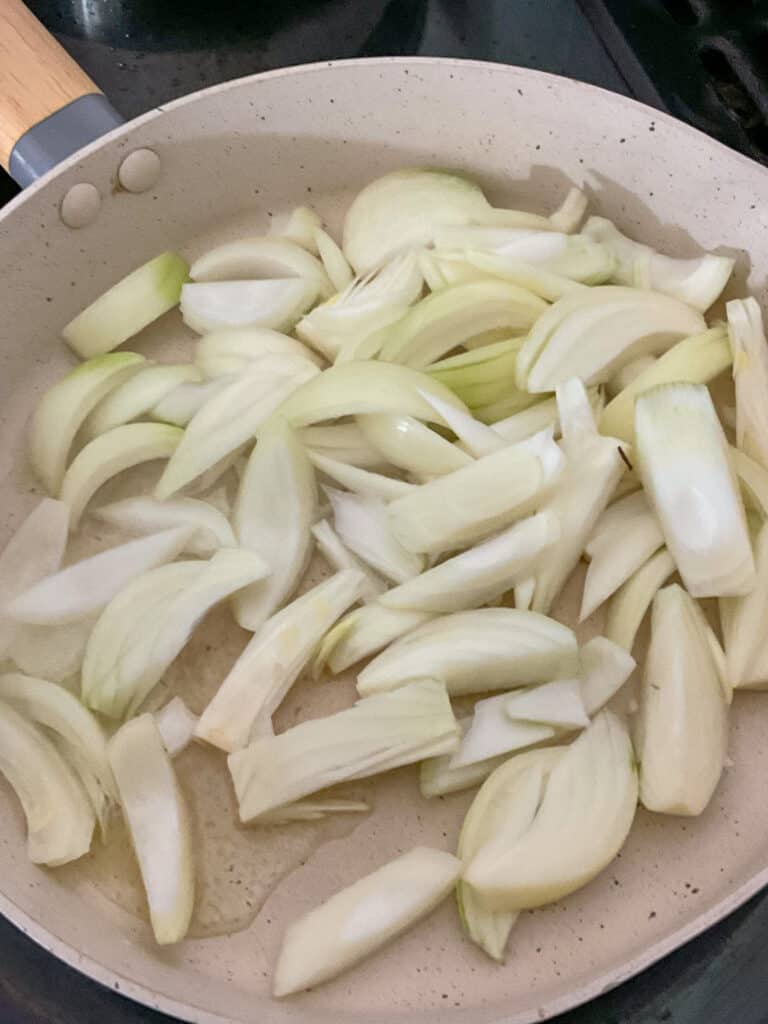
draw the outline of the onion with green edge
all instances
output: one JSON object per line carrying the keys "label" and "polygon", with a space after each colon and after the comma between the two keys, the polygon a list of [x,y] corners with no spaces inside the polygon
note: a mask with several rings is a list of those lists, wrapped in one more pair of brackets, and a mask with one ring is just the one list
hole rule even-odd
{"label": "onion with green edge", "polygon": [[165,252],[136,269],[99,297],[68,324],[62,331],[63,338],[82,358],[89,359],[112,350],[136,334],[178,304],[183,284],[187,277],[189,266],[177,253]]}
{"label": "onion with green edge", "polygon": [[637,396],[659,385],[685,381],[696,384],[705,384],[716,378],[731,365],[732,355],[727,333],[721,324],[703,332],[683,339],[639,372],[606,406],[600,416],[599,425],[602,433],[629,441],[634,440],[634,408]]}

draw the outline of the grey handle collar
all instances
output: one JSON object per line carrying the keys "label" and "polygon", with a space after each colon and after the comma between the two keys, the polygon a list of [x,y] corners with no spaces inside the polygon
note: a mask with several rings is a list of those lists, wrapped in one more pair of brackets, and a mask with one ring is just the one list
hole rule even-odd
{"label": "grey handle collar", "polygon": [[95,93],[78,98],[32,127],[17,141],[10,155],[9,168],[10,174],[23,189],[28,186],[63,160],[89,143],[124,123],[123,118],[117,113],[103,94]]}

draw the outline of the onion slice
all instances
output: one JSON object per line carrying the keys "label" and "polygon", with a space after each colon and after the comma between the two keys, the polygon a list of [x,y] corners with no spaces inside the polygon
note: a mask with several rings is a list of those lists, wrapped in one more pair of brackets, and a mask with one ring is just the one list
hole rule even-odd
{"label": "onion slice", "polygon": [[160,501],[150,497],[137,496],[120,500],[100,507],[92,512],[93,516],[128,533],[149,534],[177,527],[189,527],[189,532],[181,550],[206,558],[222,547],[235,547],[237,542],[233,531],[225,515],[208,501],[186,497]]}
{"label": "onion slice", "polygon": [[274,976],[273,995],[279,998],[316,985],[333,977],[368,956],[381,946],[431,912],[449,893],[459,876],[461,863],[449,853],[424,847],[417,847],[336,893],[319,906],[291,924],[284,937]]}
{"label": "onion slice", "polygon": [[187,933],[194,905],[195,877],[191,833],[187,808],[170,759],[152,715],[144,714],[123,725],[109,742],[109,756],[144,886],[155,940],[162,945],[180,942]]}
{"label": "onion slice", "polygon": [[432,679],[422,679],[392,692],[361,699],[353,706],[328,717],[306,721],[276,736],[256,739],[247,747],[229,755],[228,762],[238,800],[240,819],[244,824],[256,821],[262,814],[342,781],[366,777],[454,749],[458,741],[458,729],[444,685]]}
{"label": "onion slice", "polygon": [[114,389],[123,384],[140,371],[145,362],[144,356],[133,353],[114,353],[91,359],[62,378],[47,391],[35,409],[30,426],[30,459],[35,472],[50,494],[58,495],[72,445],[78,431],[93,409]]}
{"label": "onion slice", "polygon": [[317,293],[326,298],[333,293],[334,287],[322,263],[298,244],[284,238],[250,237],[223,244],[209,251],[195,261],[190,268],[189,275],[193,282],[214,282],[297,277],[303,279],[314,287]]}
{"label": "onion slice", "polygon": [[70,509],[70,529],[76,528],[87,505],[98,489],[111,478],[119,473],[142,463],[159,459],[169,459],[182,440],[183,431],[179,428],[159,423],[136,423],[116,427],[90,442],[80,451],[67,470],[63,479],[60,492],[61,499]]}
{"label": "onion slice", "polygon": [[251,639],[205,709],[196,728],[196,737],[227,751],[237,750],[247,745],[257,721],[271,717],[313,654],[323,635],[343,612],[360,597],[364,579],[359,572],[345,571],[337,574],[301,596],[268,620]]}
{"label": "onion slice", "polygon": [[116,594],[131,581],[145,572],[171,561],[182,551],[193,531],[188,525],[170,529],[125,543],[78,562],[40,581],[16,596],[5,608],[6,614],[16,621],[40,625],[60,625],[85,619],[100,612]]}
{"label": "onion slice", "polygon": [[303,447],[290,427],[283,421],[279,421],[263,432],[249,459],[242,477],[235,506],[233,521],[240,545],[258,553],[270,567],[270,575],[243,590],[232,599],[235,618],[243,628],[254,632],[291,596],[310,558],[312,540],[310,529],[317,513],[317,495],[313,468]]}
{"label": "onion slice", "polygon": [[82,785],[54,745],[43,732],[7,703],[0,699],[0,772],[5,776],[20,800],[27,822],[27,855],[32,863],[55,867],[82,857],[90,848],[95,822],[95,816]]}
{"label": "onion slice", "polygon": [[82,438],[87,441],[115,427],[147,415],[164,399],[183,383],[198,383],[201,379],[201,372],[192,364],[142,366],[129,379],[110,391],[99,403],[83,423]]}
{"label": "onion slice", "polygon": [[637,633],[644,617],[657,591],[675,571],[675,562],[665,546],[651,558],[626,581],[610,600],[605,629],[605,637],[629,652],[633,649]]}
{"label": "onion slice", "polygon": [[316,299],[318,291],[316,284],[297,277],[264,280],[203,282],[183,285],[181,292],[181,310],[184,321],[191,329],[200,334],[231,328],[262,327],[281,329],[291,327]]}
{"label": "onion slice", "polygon": [[578,671],[578,652],[574,634],[570,629],[538,613],[505,608],[485,608],[441,616],[413,630],[376,657],[358,676],[358,692],[362,695],[393,689],[410,681],[430,675],[443,680],[452,696],[490,691],[574,676]]}
{"label": "onion slice", "polygon": [[136,269],[99,297],[64,328],[62,335],[65,340],[81,357],[87,359],[111,351],[178,304],[183,284],[189,269],[187,263],[174,252],[165,252]]}

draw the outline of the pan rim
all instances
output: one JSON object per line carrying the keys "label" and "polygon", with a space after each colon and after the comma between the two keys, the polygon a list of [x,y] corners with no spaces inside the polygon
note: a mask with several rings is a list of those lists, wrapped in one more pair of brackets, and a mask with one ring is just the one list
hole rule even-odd
{"label": "pan rim", "polygon": [[[437,57],[380,57],[308,63],[249,75],[202,89],[151,110],[108,133],[66,159],[0,210],[0,225],[7,223],[14,213],[64,173],[87,162],[89,157],[117,140],[129,137],[133,130],[206,97],[248,87],[263,80],[356,69],[397,66],[407,68],[434,67],[472,72],[499,74],[552,87],[565,85],[572,92],[580,92],[587,98],[597,94],[610,99],[617,107],[641,113],[686,139],[697,138],[714,154],[721,154],[754,173],[754,167],[768,173],[767,168],[673,116],[631,98],[591,84],[547,72],[494,62]],[[582,1004],[622,984],[729,915],[768,883],[768,866],[693,919],[616,968],[607,968],[589,981],[541,1003],[538,1007],[496,1017],[493,1024],[527,1024],[536,1019],[545,1019]],[[0,889],[0,913],[44,950],[92,980],[140,1004],[194,1024],[232,1024],[233,1018],[183,1002],[154,990],[77,949],[25,911]]]}

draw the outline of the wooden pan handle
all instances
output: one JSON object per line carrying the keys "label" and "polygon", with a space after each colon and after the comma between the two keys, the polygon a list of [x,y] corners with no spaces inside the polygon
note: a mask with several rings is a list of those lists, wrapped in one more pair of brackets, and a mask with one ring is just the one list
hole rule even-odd
{"label": "wooden pan handle", "polygon": [[97,86],[72,59],[21,0],[0,0],[0,164],[7,169],[11,152],[19,139],[32,127],[80,97],[100,92]]}

